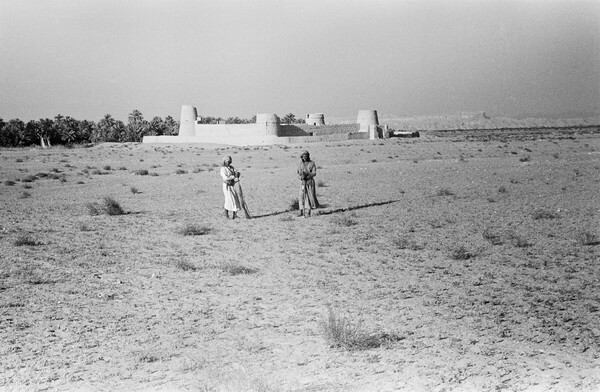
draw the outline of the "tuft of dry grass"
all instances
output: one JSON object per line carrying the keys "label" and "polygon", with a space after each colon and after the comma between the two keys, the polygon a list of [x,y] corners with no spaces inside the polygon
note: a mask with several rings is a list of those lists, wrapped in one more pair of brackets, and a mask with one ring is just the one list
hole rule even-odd
{"label": "tuft of dry grass", "polygon": [[363,326],[362,321],[356,321],[346,316],[342,316],[336,311],[329,307],[327,316],[322,323],[322,329],[326,340],[330,348],[342,348],[350,351],[363,350],[378,348],[392,342],[401,340],[404,338],[399,336],[385,333],[369,333]]}
{"label": "tuft of dry grass", "polygon": [[42,245],[42,243],[32,238],[28,235],[27,234],[23,234],[18,237],[17,238],[13,243],[14,246],[35,246]]}
{"label": "tuft of dry grass", "polygon": [[335,223],[335,224],[340,226],[349,227],[354,226],[358,224],[358,223],[354,218],[357,216],[354,214],[344,214],[336,216],[331,220]]}
{"label": "tuft of dry grass", "polygon": [[126,213],[117,201],[110,197],[106,196],[101,203],[87,203],[86,206],[89,215],[95,216],[104,213],[111,216],[116,215],[122,215],[126,214]]}
{"label": "tuft of dry grass", "polygon": [[175,264],[175,266],[179,269],[183,271],[196,271],[197,269],[197,267],[193,264],[187,261],[183,260],[178,260]]}
{"label": "tuft of dry grass", "polygon": [[440,188],[436,194],[438,196],[452,196],[456,194],[448,188],[441,188],[441,190]]}
{"label": "tuft of dry grass", "polygon": [[234,261],[226,261],[218,267],[222,270],[228,274],[233,276],[238,275],[247,275],[255,273],[259,271],[253,268],[244,266]]}
{"label": "tuft of dry grass", "polygon": [[125,212],[122,207],[121,207],[117,201],[110,197],[107,196],[103,198],[102,210],[108,215],[121,215],[125,214]]}
{"label": "tuft of dry grass", "polygon": [[455,260],[467,260],[475,257],[477,255],[476,254],[470,251],[463,245],[460,245],[450,250],[450,257]]}
{"label": "tuft of dry grass", "polygon": [[595,233],[588,231],[582,231],[577,234],[576,239],[578,243],[584,246],[592,246],[599,245],[600,243],[600,238]]}
{"label": "tuft of dry grass", "polygon": [[482,234],[482,237],[488,241],[493,245],[502,245],[504,242],[502,234],[495,231],[489,228],[485,228]]}
{"label": "tuft of dry grass", "polygon": [[149,171],[145,169],[139,169],[133,172],[135,173],[133,174],[138,175],[148,175],[149,173]]}
{"label": "tuft of dry grass", "polygon": [[534,220],[549,219],[556,219],[561,217],[558,213],[545,209],[538,209],[534,211],[532,215]]}
{"label": "tuft of dry grass", "polygon": [[207,234],[211,232],[211,230],[208,226],[202,225],[192,224],[188,224],[180,229],[179,230],[179,234],[181,234],[185,236],[192,236],[203,235]]}
{"label": "tuft of dry grass", "polygon": [[405,237],[399,236],[392,241],[395,246],[400,249],[407,249],[415,251],[421,250],[425,249],[425,244],[420,243],[413,239],[408,239]]}
{"label": "tuft of dry grass", "polygon": [[525,238],[518,234],[511,231],[511,232],[508,233],[508,239],[509,241],[513,246],[522,248],[531,246],[531,245]]}
{"label": "tuft of dry grass", "polygon": [[289,208],[290,211],[295,211],[299,210],[299,202],[298,198],[295,198],[290,201]]}

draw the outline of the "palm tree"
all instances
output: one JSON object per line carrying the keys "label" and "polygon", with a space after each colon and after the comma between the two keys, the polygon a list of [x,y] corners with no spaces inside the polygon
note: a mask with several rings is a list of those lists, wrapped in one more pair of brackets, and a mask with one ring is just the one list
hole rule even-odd
{"label": "palm tree", "polygon": [[284,123],[288,125],[295,123],[296,121],[295,115],[292,113],[288,113],[283,119]]}

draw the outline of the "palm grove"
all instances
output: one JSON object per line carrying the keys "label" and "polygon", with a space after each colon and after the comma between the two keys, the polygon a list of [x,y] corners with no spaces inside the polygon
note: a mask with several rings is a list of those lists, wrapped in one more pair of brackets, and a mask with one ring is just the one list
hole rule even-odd
{"label": "palm grove", "polygon": [[[141,142],[144,136],[177,135],[180,123],[170,116],[163,118],[157,116],[148,122],[139,110],[134,110],[129,114],[127,124],[107,114],[97,122],[85,120],[78,120],[68,116],[57,115],[52,119],[31,120],[26,123],[19,119],[12,119],[7,122],[0,118],[0,147],[13,147],[37,145],[44,147],[55,145],[66,145],[107,142]],[[199,121],[203,124],[239,124],[256,122],[256,116],[250,119],[241,119],[237,117],[230,117],[226,119],[219,117],[205,116]],[[303,123],[303,119],[297,119],[294,114],[290,113],[282,118],[284,124]]]}

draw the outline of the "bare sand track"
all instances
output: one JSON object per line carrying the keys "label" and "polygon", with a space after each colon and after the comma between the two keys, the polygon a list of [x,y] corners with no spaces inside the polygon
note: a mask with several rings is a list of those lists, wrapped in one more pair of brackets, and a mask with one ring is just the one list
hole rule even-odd
{"label": "bare sand track", "polygon": [[[600,389],[600,134],[597,130],[523,130],[519,133],[423,133],[421,138],[312,144],[307,146],[238,147],[191,145],[104,144],[88,148],[0,149],[0,389],[4,391],[596,391]],[[309,219],[299,218],[289,210],[299,185],[294,173],[302,150],[308,148],[317,164],[318,197],[325,206]],[[223,155],[231,155],[242,179],[245,195],[254,219],[224,220],[218,166]],[[325,338],[334,328],[331,319],[354,328],[355,345]],[[114,216],[102,213],[104,197],[111,197],[126,213]]]}

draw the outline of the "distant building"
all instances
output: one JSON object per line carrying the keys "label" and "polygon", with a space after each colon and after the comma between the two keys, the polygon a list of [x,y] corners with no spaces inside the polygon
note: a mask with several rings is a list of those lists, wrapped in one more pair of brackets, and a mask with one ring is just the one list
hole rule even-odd
{"label": "distant building", "polygon": [[380,127],[376,110],[359,110],[356,124],[341,124],[325,125],[324,114],[320,113],[307,114],[306,119],[306,124],[298,124],[282,125],[278,116],[274,114],[266,113],[256,115],[256,124],[202,124],[195,107],[188,105],[182,106],[179,131],[177,136],[144,136],[143,143],[210,143],[236,145],[240,146],[249,145],[266,145],[348,140],[355,139],[370,139],[387,137],[387,126]]}

